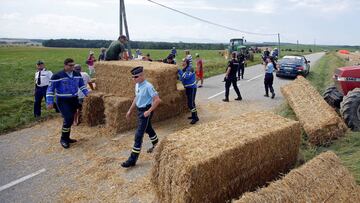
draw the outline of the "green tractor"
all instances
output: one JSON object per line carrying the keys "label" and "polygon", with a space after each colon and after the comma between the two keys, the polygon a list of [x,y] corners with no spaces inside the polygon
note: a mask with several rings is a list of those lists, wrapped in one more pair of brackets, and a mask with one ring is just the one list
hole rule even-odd
{"label": "green tractor", "polygon": [[246,60],[254,61],[254,54],[250,47],[245,45],[244,43],[244,39],[243,38],[240,38],[236,39],[230,39],[230,43],[228,49],[225,51],[228,53],[224,55],[228,58],[230,58],[231,53],[235,51],[239,54],[241,53],[245,55]]}

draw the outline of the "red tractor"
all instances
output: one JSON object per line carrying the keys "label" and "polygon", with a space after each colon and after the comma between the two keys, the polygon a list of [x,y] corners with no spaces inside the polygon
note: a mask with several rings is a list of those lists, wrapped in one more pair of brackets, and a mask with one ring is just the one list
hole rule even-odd
{"label": "red tractor", "polygon": [[323,95],[326,102],[339,111],[344,120],[348,127],[355,131],[360,131],[360,66],[350,66],[346,67],[337,68],[334,75],[333,74],[334,85],[327,88]]}

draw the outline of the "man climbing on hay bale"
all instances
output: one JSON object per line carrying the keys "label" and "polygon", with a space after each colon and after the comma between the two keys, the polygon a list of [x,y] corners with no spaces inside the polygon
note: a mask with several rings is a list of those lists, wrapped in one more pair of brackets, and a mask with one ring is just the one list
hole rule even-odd
{"label": "man climbing on hay bale", "polygon": [[192,119],[190,123],[190,124],[194,124],[199,121],[199,120],[195,103],[196,92],[197,90],[196,77],[194,71],[190,66],[190,61],[186,59],[183,59],[183,64],[182,62],[183,69],[178,69],[178,72],[179,80],[182,81],[184,87],[186,92],[188,106],[191,112],[191,117],[187,118]]}
{"label": "man climbing on hay bale", "polygon": [[153,85],[146,80],[143,71],[143,67],[139,66],[131,70],[132,77],[134,82],[136,83],[135,88],[135,97],[125,117],[129,120],[132,112],[136,105],[138,113],[138,127],[135,134],[135,142],[130,156],[127,161],[124,162],[120,165],[125,168],[131,167],[135,165],[140,153],[144,134],[145,132],[148,134],[153,146],[146,152],[151,153],[158,142],[158,138],[151,124],[151,119],[153,115],[153,111],[157,108],[161,101],[156,90],[154,89]]}
{"label": "man climbing on hay bale", "polygon": [[124,58],[123,54],[125,53],[125,45],[127,42],[127,38],[125,35],[121,35],[118,39],[118,40],[112,42],[106,52],[105,57],[106,57],[105,59],[106,61],[115,60],[120,60]]}

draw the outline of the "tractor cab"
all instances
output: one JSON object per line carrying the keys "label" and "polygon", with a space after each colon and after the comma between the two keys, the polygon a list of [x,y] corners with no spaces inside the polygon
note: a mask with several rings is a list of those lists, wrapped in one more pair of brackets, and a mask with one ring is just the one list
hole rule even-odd
{"label": "tractor cab", "polygon": [[340,92],[344,95],[347,95],[348,92],[356,88],[360,88],[360,66],[347,66],[349,67],[345,67],[337,68],[334,75],[333,74],[333,78],[335,85]]}
{"label": "tractor cab", "polygon": [[254,56],[253,52],[250,52],[249,49],[251,47],[249,47],[244,44],[247,41],[242,38],[236,38],[234,39],[230,39],[230,42],[228,47],[227,54],[226,58],[230,58],[231,53],[234,52],[241,53],[245,55],[246,60],[254,61]]}

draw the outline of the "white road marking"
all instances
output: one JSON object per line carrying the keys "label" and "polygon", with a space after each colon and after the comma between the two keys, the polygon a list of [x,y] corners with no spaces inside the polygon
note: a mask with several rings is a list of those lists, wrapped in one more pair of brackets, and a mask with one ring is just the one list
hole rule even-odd
{"label": "white road marking", "polygon": [[0,192],[11,187],[27,180],[42,173],[46,171],[46,169],[42,169],[38,171],[28,175],[16,180],[9,183],[5,185],[0,187]]}
{"label": "white road marking", "polygon": [[[208,96],[208,100],[209,100],[218,96],[224,93],[225,93],[225,91],[221,91],[223,92],[220,92],[216,94],[209,97]],[[249,82],[263,76],[263,74],[259,74],[261,75],[258,75],[246,81],[247,82]],[[233,87],[230,88],[230,89],[231,90]]]}
{"label": "white road marking", "polygon": [[[209,97],[208,100],[209,100],[218,96],[224,93],[225,93],[225,91],[221,91],[223,92],[220,92],[214,95]],[[231,86],[231,88],[232,88],[232,87]]]}
{"label": "white road marking", "polygon": [[262,74],[259,75],[254,77],[246,81],[249,82],[258,78],[264,75]]}

